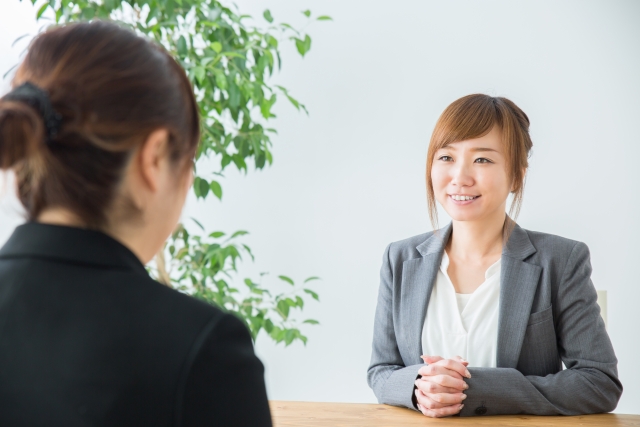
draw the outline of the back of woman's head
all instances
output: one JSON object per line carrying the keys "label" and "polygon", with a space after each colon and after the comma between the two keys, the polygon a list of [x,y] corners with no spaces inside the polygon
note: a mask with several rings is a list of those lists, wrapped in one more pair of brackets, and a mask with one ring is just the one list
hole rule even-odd
{"label": "back of woman's head", "polygon": [[[108,212],[117,201],[119,187],[129,160],[137,149],[155,129],[166,129],[169,135],[168,154],[177,169],[190,166],[199,138],[199,114],[190,84],[182,68],[160,47],[115,24],[104,22],[72,24],[51,29],[35,38],[17,71],[12,86],[17,89],[0,100],[0,169],[15,171],[18,197],[26,209],[29,220],[34,220],[46,208],[64,208],[74,213],[90,228],[104,228],[108,222]],[[28,98],[39,92],[44,95],[50,111]]]}

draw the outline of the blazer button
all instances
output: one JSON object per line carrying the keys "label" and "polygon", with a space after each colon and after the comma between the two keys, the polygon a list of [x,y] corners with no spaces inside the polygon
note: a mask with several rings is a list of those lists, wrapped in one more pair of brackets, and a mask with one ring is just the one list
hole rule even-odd
{"label": "blazer button", "polygon": [[475,413],[478,415],[485,415],[487,412],[487,408],[484,406],[480,406],[482,407],[478,407],[475,409]]}

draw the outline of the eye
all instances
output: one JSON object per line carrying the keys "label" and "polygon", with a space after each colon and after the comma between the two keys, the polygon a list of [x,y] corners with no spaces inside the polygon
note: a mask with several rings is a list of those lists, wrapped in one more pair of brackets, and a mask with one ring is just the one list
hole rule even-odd
{"label": "eye", "polygon": [[476,163],[493,163],[492,161],[486,158],[479,158],[474,161]]}
{"label": "eye", "polygon": [[446,162],[453,161],[452,157],[447,155],[446,155],[439,157],[438,160],[444,161]]}

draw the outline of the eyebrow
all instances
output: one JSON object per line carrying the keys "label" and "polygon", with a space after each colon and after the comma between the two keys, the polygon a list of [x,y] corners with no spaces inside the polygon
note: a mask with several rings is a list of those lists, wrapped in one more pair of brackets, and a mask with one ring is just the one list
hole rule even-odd
{"label": "eyebrow", "polygon": [[[479,147],[475,148],[471,148],[470,151],[477,152],[494,152],[498,153],[500,152],[496,150],[491,148],[485,147]],[[446,146],[441,147],[441,149],[449,149],[456,150],[455,146],[450,145],[446,145]]]}

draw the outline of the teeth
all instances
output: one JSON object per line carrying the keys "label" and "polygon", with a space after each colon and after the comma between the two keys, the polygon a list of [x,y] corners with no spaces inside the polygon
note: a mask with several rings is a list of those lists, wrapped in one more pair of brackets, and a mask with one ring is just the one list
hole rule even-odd
{"label": "teeth", "polygon": [[457,201],[465,201],[472,200],[476,198],[475,196],[467,196],[453,195],[452,198]]}

